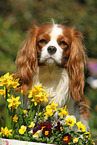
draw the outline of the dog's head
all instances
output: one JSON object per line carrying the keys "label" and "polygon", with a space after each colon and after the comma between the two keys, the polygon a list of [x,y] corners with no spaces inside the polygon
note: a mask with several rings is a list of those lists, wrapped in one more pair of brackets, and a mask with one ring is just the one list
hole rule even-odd
{"label": "dog's head", "polygon": [[16,61],[17,66],[19,70],[18,73],[21,80],[21,84],[23,87],[25,89],[32,85],[33,81],[33,76],[35,73],[39,65],[49,65],[53,64],[67,69],[70,79],[70,91],[73,98],[77,100],[80,100],[83,94],[84,80],[84,66],[85,58],[84,45],[82,44],[82,40],[83,38],[81,33],[77,31],[72,28],[67,27],[67,26],[55,24],[53,23],[54,24],[49,24],[42,26],[39,27],[35,26],[29,31],[28,36],[23,45],[23,47],[18,53]]}

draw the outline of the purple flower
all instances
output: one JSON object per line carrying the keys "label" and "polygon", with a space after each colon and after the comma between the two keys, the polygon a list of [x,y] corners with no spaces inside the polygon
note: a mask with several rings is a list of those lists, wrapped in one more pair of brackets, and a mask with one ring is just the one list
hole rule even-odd
{"label": "purple flower", "polygon": [[39,130],[41,130],[41,127],[39,126],[33,129],[33,134],[34,134]]}
{"label": "purple flower", "polygon": [[59,121],[58,123],[57,121],[57,126],[55,126],[55,129],[59,131],[63,131],[62,126]]}
{"label": "purple flower", "polygon": [[30,127],[26,126],[28,131],[31,129]]}
{"label": "purple flower", "polygon": [[51,135],[52,129],[50,128],[45,127],[42,132],[43,134],[43,136],[48,137]]}
{"label": "purple flower", "polygon": [[52,124],[49,122],[45,122],[47,121],[43,122],[40,124],[38,125],[42,128],[46,128],[44,127],[51,128],[52,128]]}
{"label": "purple flower", "polygon": [[67,143],[70,142],[71,138],[72,138],[70,134],[68,133],[64,133],[62,137],[63,141],[63,143]]}

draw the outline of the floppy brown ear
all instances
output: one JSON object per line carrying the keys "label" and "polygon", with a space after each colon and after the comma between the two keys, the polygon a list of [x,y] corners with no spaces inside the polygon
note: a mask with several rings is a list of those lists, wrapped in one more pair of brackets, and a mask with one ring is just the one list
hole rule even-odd
{"label": "floppy brown ear", "polygon": [[70,90],[72,98],[76,100],[77,101],[81,100],[81,96],[82,97],[84,93],[83,94],[84,86],[84,66],[86,62],[85,46],[84,46],[82,42],[83,38],[82,34],[77,31],[76,32],[73,28],[72,31],[72,42],[71,46],[70,55],[68,63],[68,68],[70,80]]}
{"label": "floppy brown ear", "polygon": [[34,26],[29,32],[28,34],[28,38],[24,41],[22,49],[20,49],[17,55],[16,62],[17,67],[18,69],[18,73],[17,71],[16,76],[20,78],[20,83],[22,87],[24,90],[24,92],[26,92],[28,88],[32,85],[33,81],[33,76],[37,69],[38,64],[37,63],[37,58],[36,43],[36,38],[38,27]]}

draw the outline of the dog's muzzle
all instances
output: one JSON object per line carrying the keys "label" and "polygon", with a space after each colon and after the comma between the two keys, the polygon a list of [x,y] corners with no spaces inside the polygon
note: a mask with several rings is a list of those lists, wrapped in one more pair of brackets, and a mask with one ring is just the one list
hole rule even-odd
{"label": "dog's muzzle", "polygon": [[55,46],[49,46],[47,49],[47,50],[50,55],[54,55],[55,54],[57,50]]}

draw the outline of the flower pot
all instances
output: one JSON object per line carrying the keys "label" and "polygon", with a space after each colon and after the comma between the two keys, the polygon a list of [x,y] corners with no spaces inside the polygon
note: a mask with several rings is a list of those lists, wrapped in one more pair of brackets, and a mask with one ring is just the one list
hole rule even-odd
{"label": "flower pot", "polygon": [[0,138],[0,145],[54,145],[52,144],[41,143],[33,142],[22,141],[16,140],[8,139]]}

